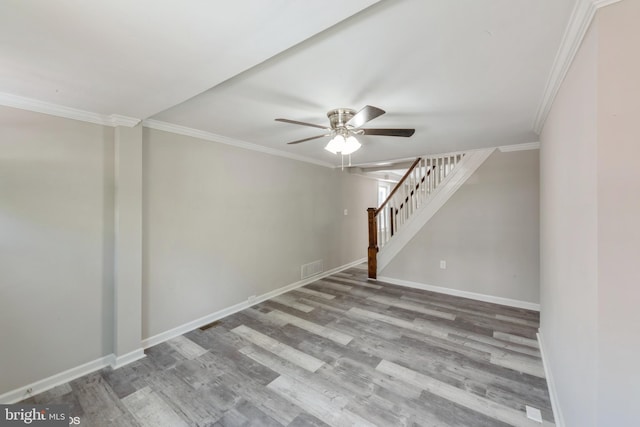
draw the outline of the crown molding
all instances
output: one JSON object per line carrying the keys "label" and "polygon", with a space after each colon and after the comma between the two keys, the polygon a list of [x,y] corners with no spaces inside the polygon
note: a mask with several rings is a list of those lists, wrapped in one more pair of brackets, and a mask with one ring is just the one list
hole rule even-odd
{"label": "crown molding", "polygon": [[601,7],[607,6],[611,4],[617,3],[618,2],[622,0],[592,0],[592,2],[596,8],[597,9]]}
{"label": "crown molding", "polygon": [[540,148],[540,142],[531,142],[529,143],[524,143],[497,147],[500,152],[511,152],[518,151],[535,150]]}
{"label": "crown molding", "polygon": [[228,145],[259,152],[309,163],[330,168],[336,168],[333,164],[275,149],[237,139],[224,136],[201,130],[152,119],[148,119],[141,122],[144,127],[192,137],[214,142],[222,143]]}
{"label": "crown molding", "polygon": [[126,127],[134,127],[139,124],[143,120],[136,118],[134,118],[115,114],[111,114],[109,118],[110,125],[115,127],[119,126]]}
{"label": "crown molding", "polygon": [[0,105],[61,117],[76,120],[102,125],[111,125],[111,120],[108,116],[100,114],[63,106],[47,102],[6,93],[0,93]]}
{"label": "crown molding", "polygon": [[138,124],[142,120],[115,114],[106,115],[59,105],[34,99],[11,94],[0,92],[0,105],[35,112],[46,114],[69,119],[107,126],[121,126],[132,127]]}
{"label": "crown molding", "polygon": [[538,134],[541,132],[554,100],[588,29],[597,10],[597,9],[617,2],[621,0],[577,0],[566,28],[549,75],[547,81],[545,89],[534,120],[533,127],[534,131]]}
{"label": "crown molding", "polygon": [[143,120],[116,114],[106,115],[63,106],[43,101],[11,94],[0,92],[0,105],[75,120],[111,127],[133,127],[142,122],[144,127],[155,129],[217,142],[242,148],[313,164],[329,168],[337,168],[333,164],[271,148],[232,138],[200,130],[151,119]]}

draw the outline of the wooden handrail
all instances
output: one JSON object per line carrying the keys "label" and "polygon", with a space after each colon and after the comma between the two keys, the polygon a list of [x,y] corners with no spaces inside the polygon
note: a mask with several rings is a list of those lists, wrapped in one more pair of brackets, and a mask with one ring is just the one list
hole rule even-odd
{"label": "wooden handrail", "polygon": [[374,279],[377,277],[377,253],[379,249],[378,246],[377,227],[377,215],[383,210],[386,205],[392,198],[396,191],[402,186],[404,182],[419,163],[422,158],[417,158],[408,170],[397,184],[383,203],[377,208],[368,208],[368,232],[369,242],[367,258],[368,258],[368,277]]}
{"label": "wooden handrail", "polygon": [[[429,157],[415,174],[414,170],[422,163],[423,158],[417,158],[412,164],[381,205],[377,208],[367,208],[368,213],[369,243],[367,256],[368,262],[368,277],[375,280],[377,276],[377,255],[380,247],[384,247],[412,215],[426,203],[436,187],[443,183],[447,176],[463,157],[466,153],[454,153],[450,155]],[[396,192],[403,187],[402,197],[394,201]],[[413,173],[415,180],[411,179],[410,186],[404,184]],[[377,215],[382,216],[379,223]],[[425,190],[421,191],[423,186],[427,186]],[[378,233],[380,233],[380,241],[378,241]],[[431,174],[435,174],[435,179]]]}
{"label": "wooden handrail", "polygon": [[395,193],[401,186],[415,168],[419,163],[421,159],[419,156],[401,179],[396,185],[384,202],[376,209],[375,214],[376,216],[381,212],[384,207],[392,198]]}
{"label": "wooden handrail", "polygon": [[403,208],[405,203],[407,203],[410,197],[414,195],[414,192],[418,190],[421,184],[425,181],[427,177],[429,177],[432,170],[435,170],[435,166],[433,166],[427,170],[425,174],[421,179],[416,185],[414,190],[412,189],[410,194],[406,196],[403,202],[401,203],[399,208],[395,209],[396,213],[401,209]]}

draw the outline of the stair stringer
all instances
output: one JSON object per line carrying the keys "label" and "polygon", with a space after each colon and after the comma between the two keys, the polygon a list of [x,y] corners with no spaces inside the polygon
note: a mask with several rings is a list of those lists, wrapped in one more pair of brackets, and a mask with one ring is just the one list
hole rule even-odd
{"label": "stair stringer", "polygon": [[462,159],[448,176],[436,187],[427,200],[407,221],[403,226],[380,250],[377,255],[377,272],[382,271],[401,250],[415,235],[422,228],[462,185],[484,162],[495,150],[495,148],[487,148],[466,152]]}

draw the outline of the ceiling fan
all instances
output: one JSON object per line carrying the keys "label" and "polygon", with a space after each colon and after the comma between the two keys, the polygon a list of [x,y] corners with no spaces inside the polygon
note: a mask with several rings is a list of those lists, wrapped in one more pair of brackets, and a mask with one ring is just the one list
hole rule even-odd
{"label": "ceiling fan", "polygon": [[361,145],[354,136],[361,135],[372,135],[402,137],[411,137],[414,133],[416,129],[389,129],[361,128],[364,124],[386,113],[385,111],[379,108],[367,105],[359,111],[343,108],[333,109],[326,114],[330,122],[330,126],[325,126],[281,118],[274,119],[276,121],[324,129],[327,133],[320,135],[289,142],[288,144],[296,144],[329,136],[332,138],[325,148],[332,153],[345,155],[350,154],[359,149]]}

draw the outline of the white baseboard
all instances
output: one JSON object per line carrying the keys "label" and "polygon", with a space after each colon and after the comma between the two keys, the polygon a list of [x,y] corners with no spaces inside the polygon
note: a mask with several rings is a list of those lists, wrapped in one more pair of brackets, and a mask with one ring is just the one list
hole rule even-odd
{"label": "white baseboard", "polygon": [[0,395],[0,404],[12,404],[73,380],[82,376],[109,366],[113,360],[113,355],[108,355],[95,360],[54,375]]}
{"label": "white baseboard", "polygon": [[109,366],[116,369],[145,357],[144,350],[145,349],[237,312],[245,309],[268,299],[357,265],[366,262],[366,257],[294,283],[264,294],[249,302],[243,302],[203,317],[149,338],[142,341],[142,347],[121,356],[111,354],[16,389],[0,395],[0,404],[12,404],[28,398],[32,396]]}
{"label": "white baseboard", "polygon": [[140,348],[133,351],[120,356],[116,356],[115,354],[111,355],[112,359],[110,364],[113,369],[117,369],[128,364],[140,359],[146,357],[145,353],[143,348]]}
{"label": "white baseboard", "polygon": [[140,348],[124,355],[116,357],[113,353],[108,355],[38,381],[0,395],[0,404],[12,404],[20,401],[58,386],[74,380],[80,377],[96,371],[111,366],[113,370],[145,357],[144,350]]}
{"label": "white baseboard", "polygon": [[476,300],[486,302],[518,308],[526,309],[536,311],[540,311],[540,305],[536,303],[506,298],[483,294],[443,287],[436,286],[387,277],[379,276],[377,280],[397,285],[445,294],[455,296],[467,298]]}
{"label": "white baseboard", "polygon": [[557,392],[551,370],[550,371],[548,360],[546,356],[544,342],[542,332],[538,331],[537,337],[543,365],[550,397],[555,424],[558,427],[565,427],[565,424],[563,416],[559,403]]}
{"label": "white baseboard", "polygon": [[145,349],[156,345],[176,337],[230,315],[274,297],[318,280],[362,263],[367,262],[366,257],[358,260],[291,284],[285,286],[259,296],[250,302],[245,301],[210,314],[148,338],[142,340],[142,345]]}

